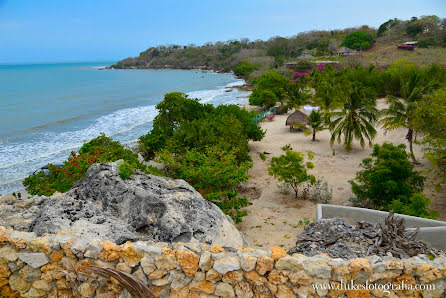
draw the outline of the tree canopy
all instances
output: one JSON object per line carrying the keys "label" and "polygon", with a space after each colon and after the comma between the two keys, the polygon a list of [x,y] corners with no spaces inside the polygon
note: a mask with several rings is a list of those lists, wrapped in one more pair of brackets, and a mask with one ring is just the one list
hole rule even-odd
{"label": "tree canopy", "polygon": [[358,31],[349,34],[345,37],[341,45],[353,49],[362,49],[364,50],[369,48],[373,45],[374,41],[372,37],[369,33]]}

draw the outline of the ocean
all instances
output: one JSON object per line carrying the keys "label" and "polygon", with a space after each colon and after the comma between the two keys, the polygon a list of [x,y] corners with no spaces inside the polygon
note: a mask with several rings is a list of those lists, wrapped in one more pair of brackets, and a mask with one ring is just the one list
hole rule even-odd
{"label": "ocean", "polygon": [[247,93],[234,88],[230,91],[226,87],[242,85],[245,81],[237,79],[232,74],[220,74],[195,70],[104,70],[103,67],[114,62],[91,63],[40,64],[30,65],[0,65],[0,195],[23,189],[22,180],[36,170],[49,163],[59,164],[66,160],[71,151],[79,149],[83,143],[103,133],[125,144],[132,144],[142,135],[151,130],[153,120],[157,113],[155,105],[162,100],[165,93],[176,91],[186,93],[193,98],[198,98],[202,101],[216,105],[223,104],[236,104],[245,102]]}

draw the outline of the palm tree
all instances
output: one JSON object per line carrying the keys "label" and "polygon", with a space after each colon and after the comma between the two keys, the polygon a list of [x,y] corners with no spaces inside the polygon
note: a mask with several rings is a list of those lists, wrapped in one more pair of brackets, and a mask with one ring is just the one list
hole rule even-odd
{"label": "palm tree", "polygon": [[377,119],[378,113],[376,106],[376,99],[368,89],[356,84],[354,84],[350,90],[347,101],[341,111],[336,111],[331,114],[334,119],[329,125],[332,135],[330,142],[332,146],[336,139],[340,144],[342,134],[344,137],[344,145],[347,151],[351,150],[353,141],[355,139],[359,140],[362,148],[365,146],[365,139],[367,139],[371,147],[372,141],[376,135],[377,132],[373,125]]}
{"label": "palm tree", "polygon": [[323,114],[319,111],[317,110],[313,110],[309,116],[309,123],[312,129],[312,141],[316,141],[316,132],[319,131],[326,129],[325,124],[324,126]]}
{"label": "palm tree", "polygon": [[311,96],[309,93],[309,90],[304,88],[305,86],[303,83],[299,82],[291,82],[288,87],[287,92],[287,103],[289,107],[294,107],[297,111],[302,106],[308,103]]}

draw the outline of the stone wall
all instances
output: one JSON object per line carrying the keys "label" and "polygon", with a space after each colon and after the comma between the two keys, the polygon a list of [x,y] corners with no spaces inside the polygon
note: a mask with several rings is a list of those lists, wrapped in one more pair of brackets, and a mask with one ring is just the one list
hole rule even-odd
{"label": "stone wall", "polygon": [[[2,296],[41,297],[72,297],[72,283],[65,275],[75,266],[95,265],[114,268],[130,273],[148,285],[155,296],[168,297],[315,297],[323,296],[336,297],[382,297],[386,296],[423,297],[444,297],[446,284],[446,260],[444,256],[431,261],[425,255],[403,260],[373,256],[348,260],[332,259],[325,255],[310,257],[296,254],[292,256],[286,254],[282,248],[276,247],[266,250],[256,248],[209,246],[202,243],[180,243],[173,245],[143,242],[127,243],[119,246],[107,241],[100,243],[80,238],[69,232],[37,237],[32,233],[18,232],[0,227],[0,292]],[[390,291],[389,296],[382,290],[315,289],[314,285],[331,282],[335,285],[340,285],[341,279],[344,284],[353,281],[358,284],[374,283],[379,284],[392,283],[396,285],[403,283],[407,285],[424,284],[434,285],[436,290],[401,291],[397,289]],[[128,293],[113,279],[107,281],[104,285],[91,278],[83,278],[75,284],[82,297],[129,297]]]}

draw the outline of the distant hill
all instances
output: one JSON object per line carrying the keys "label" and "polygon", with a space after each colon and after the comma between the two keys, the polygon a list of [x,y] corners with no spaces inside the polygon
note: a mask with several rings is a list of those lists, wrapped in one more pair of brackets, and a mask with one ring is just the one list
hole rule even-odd
{"label": "distant hill", "polygon": [[[261,40],[251,41],[247,39],[233,40],[223,42],[209,43],[199,46],[191,45],[187,46],[173,45],[152,47],[141,53],[138,57],[125,59],[115,64],[111,68],[129,68],[142,69],[146,68],[199,69],[213,70],[220,72],[234,71],[241,76],[248,76],[255,77],[267,69],[281,68],[286,62],[296,59],[305,49],[315,57],[325,59],[338,49],[345,42],[348,35],[357,31],[367,33],[372,39],[369,49],[358,49],[363,55],[355,58],[349,57],[346,63],[356,63],[373,64],[380,68],[385,67],[404,57],[418,64],[438,62],[446,66],[446,19],[435,16],[423,16],[419,18],[415,17],[409,20],[392,19],[384,23],[377,29],[365,25],[360,27],[340,30],[303,32],[288,38],[276,36],[266,41]],[[412,39],[418,42],[417,51],[411,51],[397,50],[396,45]]]}

